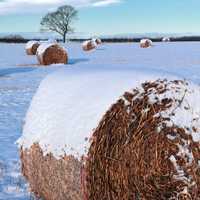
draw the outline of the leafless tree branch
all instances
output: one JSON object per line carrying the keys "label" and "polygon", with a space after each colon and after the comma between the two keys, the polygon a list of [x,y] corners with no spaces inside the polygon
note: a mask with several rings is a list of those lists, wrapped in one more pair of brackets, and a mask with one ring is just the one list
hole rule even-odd
{"label": "leafless tree branch", "polygon": [[45,16],[42,19],[41,24],[42,30],[47,30],[51,31],[56,32],[61,35],[62,35],[63,39],[63,42],[65,42],[66,38],[66,34],[70,32],[73,32],[73,28],[71,26],[72,23],[77,19],[78,11],[74,8],[71,6],[65,5],[67,6],[62,6],[57,9],[57,11],[49,13]]}

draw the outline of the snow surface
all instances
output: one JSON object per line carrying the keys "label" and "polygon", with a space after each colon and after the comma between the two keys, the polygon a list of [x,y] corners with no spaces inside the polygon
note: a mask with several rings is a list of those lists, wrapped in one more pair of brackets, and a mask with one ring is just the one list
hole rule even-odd
{"label": "snow surface", "polygon": [[[56,82],[56,86],[60,86],[62,82],[70,86],[64,89],[64,94],[68,91],[67,98],[72,94],[72,98],[79,97],[79,101],[74,98],[74,103],[70,100],[71,105],[71,110],[77,111],[76,106],[80,106],[80,104],[84,105],[83,99],[92,102],[91,109],[94,104],[94,109],[101,110],[105,105],[105,111],[110,105],[106,106],[104,101],[100,101],[101,97],[96,93],[103,94],[103,90],[107,91],[107,86],[104,81],[108,84],[113,81],[116,85],[109,86],[108,89],[117,88],[115,97],[107,96],[106,100],[114,102],[117,97],[123,93],[117,87],[122,84],[119,75],[122,71],[122,77],[130,77],[133,73],[134,75],[130,81],[130,85],[123,80],[124,88],[131,89],[137,84],[145,79],[151,79],[163,77],[173,77],[184,78],[200,85],[200,43],[196,42],[182,42],[178,43],[173,42],[169,43],[155,43],[154,47],[146,49],[139,48],[139,43],[113,44],[103,44],[95,51],[88,53],[82,51],[80,43],[69,43],[64,46],[68,48],[69,61],[69,65],[55,65],[48,67],[34,67],[38,62],[35,56],[27,56],[24,51],[24,44],[4,44],[0,43],[0,120],[0,200],[24,200],[31,199],[30,194],[27,189],[27,185],[20,172],[20,167],[17,146],[15,142],[21,135],[24,122],[24,118],[32,98],[36,91],[41,81],[46,75],[51,74],[41,84],[47,84],[47,79]],[[88,91],[87,81],[89,84],[90,78],[94,89],[93,91]],[[76,112],[72,117],[76,122],[79,121],[79,116]],[[47,95],[52,96],[53,91],[45,91]],[[56,96],[62,96],[61,92],[62,86]],[[53,103],[53,99],[49,99],[46,104],[50,101],[51,106]],[[98,78],[97,84],[92,75]],[[83,82],[83,88],[78,78],[79,77]],[[57,80],[60,73],[61,78],[60,82]],[[84,114],[87,117],[94,112]],[[105,86],[100,88],[100,81]],[[79,96],[74,90],[81,92]],[[80,112],[85,109],[82,105]],[[50,83],[49,88],[54,86]],[[49,116],[51,120],[53,116]],[[70,118],[70,125],[72,123]],[[41,134],[44,133],[42,129]]]}
{"label": "snow surface", "polygon": [[30,102],[34,94],[37,89],[40,82],[47,74],[51,73],[56,70],[61,68],[61,66],[54,66],[47,68],[40,67],[40,68],[33,67],[32,65],[37,64],[36,56],[27,56],[24,51],[25,44],[8,44],[0,43],[0,106],[0,175],[0,200],[21,200],[34,199],[28,190],[28,186],[21,174],[19,159],[18,149],[16,147],[15,141],[20,137],[22,130],[22,126],[24,122],[24,118]]}

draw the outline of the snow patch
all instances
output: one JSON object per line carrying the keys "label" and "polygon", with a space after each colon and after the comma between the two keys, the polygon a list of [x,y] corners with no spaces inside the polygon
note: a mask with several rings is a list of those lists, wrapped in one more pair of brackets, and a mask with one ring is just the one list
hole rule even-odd
{"label": "snow patch", "polygon": [[[156,91],[152,91],[150,95],[149,94],[149,99],[150,103],[161,102],[165,99],[169,99],[173,98],[172,106],[168,109],[159,113],[159,115],[163,118],[168,118],[171,120],[169,121],[164,121],[168,128],[174,125],[184,129],[186,132],[192,136],[194,142],[200,142],[200,87],[197,85],[184,81],[183,83],[179,84],[173,83],[167,84],[166,90],[167,91],[161,94],[156,93]],[[163,87],[164,85],[166,83],[163,83]]]}

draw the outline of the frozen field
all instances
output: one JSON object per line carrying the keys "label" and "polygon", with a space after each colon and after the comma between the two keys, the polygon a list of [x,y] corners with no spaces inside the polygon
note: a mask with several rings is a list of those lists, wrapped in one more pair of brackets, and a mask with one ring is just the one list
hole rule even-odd
{"label": "frozen field", "polygon": [[[69,56],[69,64],[52,66],[47,68],[33,66],[38,63],[35,57],[25,55],[23,44],[0,44],[0,200],[17,200],[34,199],[28,192],[27,186],[20,173],[20,168],[18,152],[15,142],[21,134],[23,125],[23,121],[31,100],[39,85],[42,79],[49,74],[59,70],[63,70],[66,79],[68,78],[71,80],[79,74],[95,71],[97,77],[102,75],[101,71],[105,74],[108,69],[111,74],[113,71],[113,77],[121,71],[126,70],[127,72],[132,71],[136,74],[132,79],[142,79],[156,77],[176,77],[188,79],[200,85],[200,43],[196,42],[189,42],[185,43],[155,43],[154,48],[144,49],[140,49],[138,44],[104,44],[95,51],[88,53],[82,51],[79,44],[66,44]],[[104,82],[103,77],[99,77]],[[130,84],[130,88],[134,87]]]}

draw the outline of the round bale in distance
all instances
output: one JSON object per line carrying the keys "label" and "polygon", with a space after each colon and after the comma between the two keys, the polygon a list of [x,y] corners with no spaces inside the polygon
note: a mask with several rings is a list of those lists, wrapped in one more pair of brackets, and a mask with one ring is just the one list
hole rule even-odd
{"label": "round bale in distance", "polygon": [[62,47],[56,43],[42,43],[37,50],[37,53],[36,53],[38,60],[41,65],[61,64],[67,64],[68,60],[68,56],[66,50]]}
{"label": "round bale in distance", "polygon": [[102,42],[100,38],[93,38],[95,39],[91,39],[95,42],[96,42],[97,46],[98,45],[102,44]]}
{"label": "round bale in distance", "polygon": [[153,44],[153,42],[149,39],[142,39],[140,42],[140,47],[143,48],[148,48],[152,46]]}
{"label": "round bale in distance", "polygon": [[170,38],[168,37],[164,37],[162,40],[162,42],[170,42]]}
{"label": "round bale in distance", "polygon": [[84,51],[90,51],[96,48],[97,46],[97,45],[96,41],[92,40],[88,40],[88,41],[83,42],[82,47]]}
{"label": "round bale in distance", "polygon": [[36,55],[37,50],[40,45],[40,42],[38,41],[29,41],[28,43],[27,41],[26,47],[25,47],[27,55]]}

